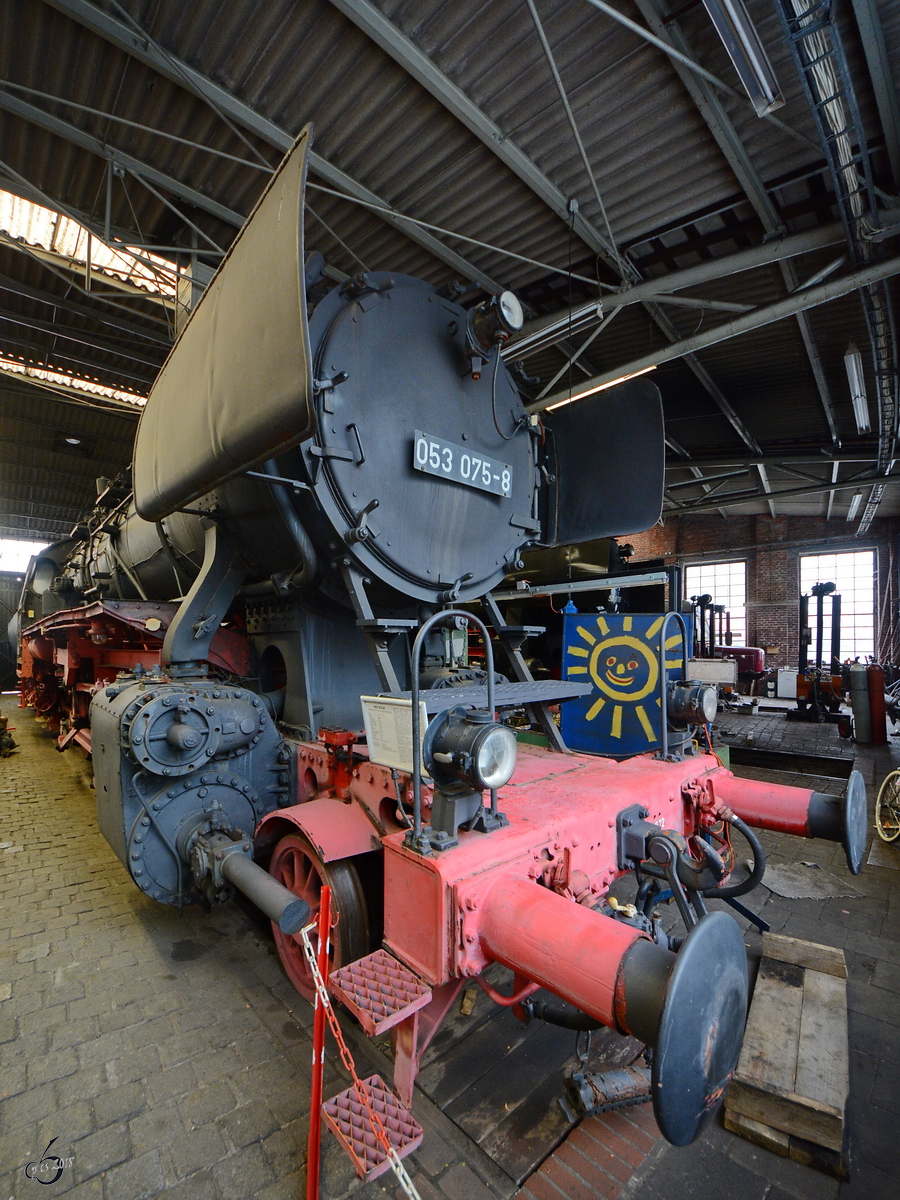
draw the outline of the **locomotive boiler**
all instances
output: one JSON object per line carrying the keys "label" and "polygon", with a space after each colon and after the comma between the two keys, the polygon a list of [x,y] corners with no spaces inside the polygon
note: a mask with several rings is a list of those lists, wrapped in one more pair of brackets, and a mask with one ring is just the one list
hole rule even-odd
{"label": "locomotive boiler", "polygon": [[[111,484],[86,522],[32,565],[23,605],[23,682],[33,698],[62,697],[60,740],[92,748],[100,827],[139,889],[161,903],[223,902],[243,890],[269,915],[285,972],[307,998],[313,987],[298,931],[317,912],[323,884],[333,891],[332,990],[370,1032],[393,1031],[396,1093],[409,1105],[420,1057],[463,984],[473,978],[523,1018],[630,1033],[650,1048],[654,1113],[664,1136],[677,1145],[690,1143],[714,1113],[738,1057],[747,1002],[746,954],[737,923],[705,902],[742,895],[762,878],[764,855],[753,826],[841,841],[852,872],[860,869],[866,833],[865,786],[855,773],[842,797],[736,779],[696,738],[716,710],[710,690],[667,672],[667,648],[685,632],[677,613],[660,621],[657,652],[643,655],[647,700],[662,721],[660,744],[623,762],[567,752],[550,707],[588,690],[586,683],[532,679],[522,646],[541,629],[507,624],[493,592],[529,548],[562,546],[649,528],[660,515],[664,449],[660,396],[654,385],[639,379],[538,418],[529,414],[500,350],[522,324],[522,308],[510,292],[473,305],[460,286],[438,288],[406,275],[369,271],[335,284],[303,240],[304,186],[311,131],[305,130],[279,169],[174,346],[141,416],[130,488]],[[584,670],[600,681],[615,657],[600,635],[583,631]],[[671,892],[684,923],[683,936],[664,932],[655,912],[664,892]],[[517,711],[543,731],[547,747],[520,744],[508,718]],[[492,962],[512,968],[513,992],[502,997],[481,978]],[[732,834],[747,839],[755,862],[748,878],[736,879]],[[635,877],[635,904],[609,904],[609,887],[626,873]],[[375,726],[390,709],[395,743]],[[538,987],[555,994],[560,1004],[532,999]],[[369,737],[364,736],[361,697],[368,697]],[[494,670],[493,647],[502,650],[504,676]]]}

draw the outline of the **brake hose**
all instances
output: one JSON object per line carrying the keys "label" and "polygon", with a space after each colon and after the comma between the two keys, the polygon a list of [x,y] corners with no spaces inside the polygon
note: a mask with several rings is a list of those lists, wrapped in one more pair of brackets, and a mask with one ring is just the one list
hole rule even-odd
{"label": "brake hose", "polygon": [[559,1027],[579,1031],[593,1031],[603,1027],[603,1023],[580,1010],[559,1007],[542,1000],[537,1000],[530,997],[523,1001],[521,1006],[529,1016]]}
{"label": "brake hose", "polygon": [[723,887],[706,888],[701,894],[706,898],[727,899],[743,895],[753,890],[762,880],[766,865],[766,855],[761,843],[756,835],[739,817],[732,813],[726,818],[730,824],[740,832],[748,843],[753,854],[753,867],[747,878],[736,884]]}

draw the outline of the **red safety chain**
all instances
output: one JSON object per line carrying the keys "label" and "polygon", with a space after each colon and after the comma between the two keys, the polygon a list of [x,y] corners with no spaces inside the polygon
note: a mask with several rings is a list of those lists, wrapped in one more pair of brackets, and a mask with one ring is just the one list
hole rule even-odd
{"label": "red safety chain", "polygon": [[[326,1006],[317,989],[314,1016],[311,1092],[311,1100],[307,1163],[307,1200],[319,1200],[321,1129],[321,1111],[323,1090],[326,1014]],[[328,971],[330,943],[331,889],[326,885],[321,888],[320,906],[318,916],[318,972],[324,978]]]}
{"label": "red safety chain", "polygon": [[[354,1060],[347,1046],[332,1006],[325,982],[326,974],[322,970],[309,938],[311,925],[303,929],[300,934],[304,950],[314,978],[317,996],[315,1015],[318,1021],[320,1011],[324,1014],[338,1047],[343,1064],[350,1076],[357,1100],[366,1113],[373,1134],[385,1154],[405,1194],[412,1200],[422,1200],[394,1148],[378,1114],[371,1106],[365,1089],[356,1071]],[[326,892],[330,903],[330,890],[326,885],[322,890],[322,905],[326,903]],[[312,1193],[308,1191],[308,1200],[318,1200],[318,1193]],[[318,1156],[316,1162],[316,1185],[318,1188]],[[321,959],[322,936],[320,932],[320,955]],[[318,1107],[321,1112],[321,1094]],[[314,1048],[315,1044],[315,1029],[314,1025]],[[308,1164],[308,1181],[310,1169]]]}

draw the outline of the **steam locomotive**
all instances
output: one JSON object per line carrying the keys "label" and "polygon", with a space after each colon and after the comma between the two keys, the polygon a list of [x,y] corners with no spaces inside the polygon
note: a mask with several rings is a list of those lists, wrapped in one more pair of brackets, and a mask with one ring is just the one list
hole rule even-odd
{"label": "steam locomotive", "polygon": [[[279,954],[292,983],[309,998],[314,985],[298,932],[316,914],[324,883],[333,894],[331,989],[369,1030],[393,1030],[396,1095],[408,1106],[421,1056],[463,984],[500,962],[515,974],[510,997],[487,991],[522,1017],[632,1034],[652,1050],[651,1094],[659,1128],[674,1145],[692,1142],[714,1112],[739,1054],[747,1001],[746,951],[737,925],[725,911],[708,912],[706,898],[732,899],[759,883],[766,860],[753,826],[841,841],[852,873],[860,870],[866,831],[865,785],[854,773],[843,797],[737,779],[696,738],[716,710],[712,691],[666,671],[667,645],[687,640],[678,613],[661,619],[657,650],[638,662],[661,727],[659,746],[621,762],[567,751],[551,707],[586,692],[587,682],[533,679],[522,646],[541,629],[508,624],[493,591],[534,547],[561,547],[651,527],[661,507],[664,445],[660,396],[653,384],[639,379],[539,417],[529,414],[500,350],[522,325],[522,307],[510,292],[466,308],[459,287],[438,288],[406,275],[369,272],[333,284],[320,255],[303,250],[303,206],[311,130],[306,129],[281,165],[169,355],[141,416],[131,482],[105,487],[90,518],[31,564],[19,616],[24,696],[58,728],[60,745],[79,744],[93,754],[99,825],[139,889],[162,904],[223,903],[242,890],[271,918]],[[617,660],[608,639],[582,629],[585,676],[602,682]],[[672,892],[685,926],[683,937],[664,932],[655,911],[664,891]],[[546,747],[520,742],[508,718],[518,712],[543,731]],[[735,877],[734,833],[747,840],[755,863],[748,879]],[[634,905],[609,904],[610,885],[629,872],[636,880]],[[494,670],[493,647],[503,650],[506,677]],[[535,1001],[540,986],[565,1003]]]}

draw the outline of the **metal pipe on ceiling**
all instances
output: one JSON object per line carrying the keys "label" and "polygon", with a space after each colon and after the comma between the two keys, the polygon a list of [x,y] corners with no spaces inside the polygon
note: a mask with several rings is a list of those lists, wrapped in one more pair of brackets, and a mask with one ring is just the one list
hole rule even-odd
{"label": "metal pipe on ceiling", "polygon": [[[761,222],[767,238],[786,232],[785,224],[765,184],[755,166],[721,99],[709,85],[676,63],[675,68],[719,148]],[[795,317],[821,401],[833,443],[840,441],[830,392],[815,337],[804,313],[797,313]],[[649,26],[666,41],[671,41],[683,52],[693,55],[693,47],[675,19],[665,20],[666,8],[661,0],[635,0]],[[795,265],[789,260],[781,260],[779,267],[788,291],[796,290],[798,282]]]}
{"label": "metal pipe on ceiling", "polygon": [[752,492],[748,491],[717,496],[715,502],[708,505],[702,502],[706,497],[699,498],[696,506],[685,507],[678,510],[678,515],[692,515],[713,512],[719,508],[764,501],[770,498],[774,501],[824,493],[831,491],[856,490],[861,487],[871,486],[882,487],[888,482],[900,480],[900,471],[888,475],[874,476],[870,473],[864,476],[859,475],[839,482],[822,481],[821,484],[798,488],[793,488],[767,494],[761,491]]}
{"label": "metal pipe on ceiling", "polygon": [[[868,146],[839,29],[832,9],[809,0],[780,0],[776,6],[787,41],[830,168],[835,195],[854,262],[857,266],[871,261],[875,257],[880,220]],[[878,469],[887,474],[894,461],[898,411],[898,359],[895,320],[891,295],[881,276],[860,284],[860,295],[871,344],[879,414]],[[865,533],[883,495],[883,485],[874,487],[856,533]]]}
{"label": "metal pipe on ceiling", "polygon": [[[277,149],[283,156],[293,143],[295,137],[174,55],[160,51],[149,38],[85,0],[45,0],[53,7],[179,86],[199,97],[218,113]],[[380,207],[382,220],[397,229],[467,280],[472,280],[489,292],[500,292],[504,286],[427,232],[415,226],[369,189],[314,151],[310,155],[310,169],[331,185],[358,199]]]}
{"label": "metal pipe on ceiling", "polygon": [[[595,377],[579,389],[578,397],[590,394],[626,375],[631,375],[698,351],[847,294],[858,289],[900,273],[900,256],[894,256],[884,261],[866,265],[842,277],[830,279],[824,283],[798,293],[794,293],[770,305],[759,308],[697,335],[680,341],[616,367]],[[567,392],[559,392],[527,407],[529,412],[539,412],[570,398]]]}
{"label": "metal pipe on ceiling", "polygon": [[[641,302],[654,297],[664,299],[666,293],[713,282],[740,272],[767,265],[842,242],[845,230],[839,221],[814,229],[771,239],[755,247],[709,260],[694,266],[646,281],[603,298],[604,311],[624,305]],[[551,336],[560,331],[568,334],[570,320],[575,331],[598,319],[598,302],[592,301],[527,323],[520,334],[510,339],[503,351],[504,357],[521,357],[526,347],[531,353],[539,335]],[[553,341],[543,341],[539,348],[551,345]]]}

